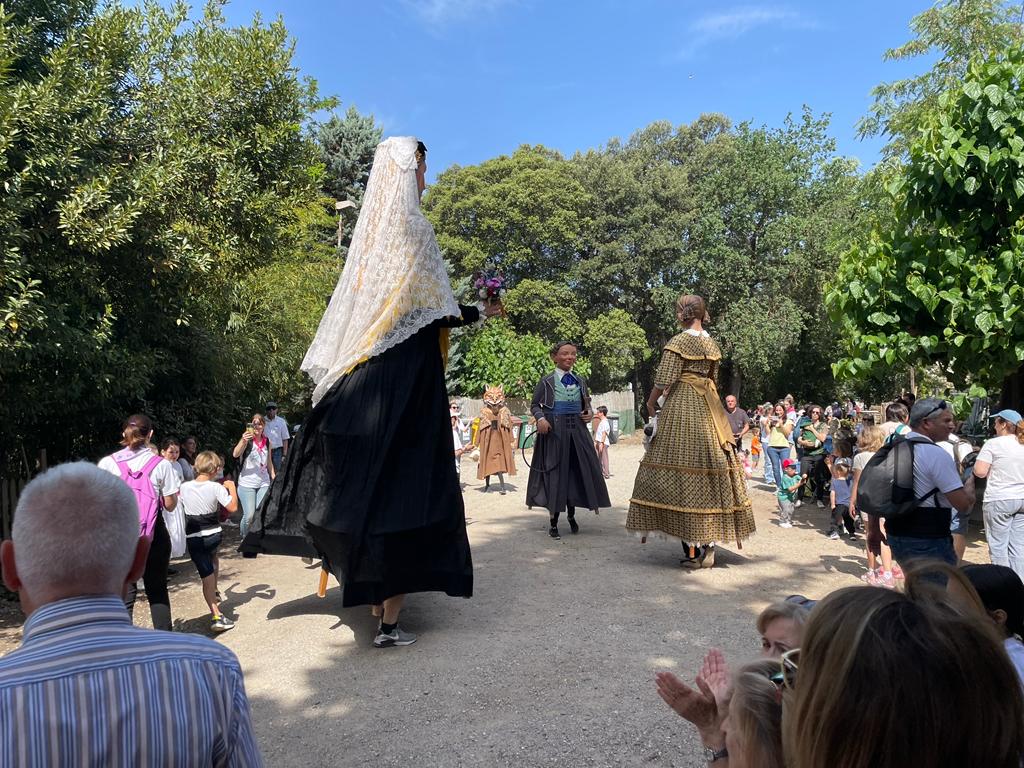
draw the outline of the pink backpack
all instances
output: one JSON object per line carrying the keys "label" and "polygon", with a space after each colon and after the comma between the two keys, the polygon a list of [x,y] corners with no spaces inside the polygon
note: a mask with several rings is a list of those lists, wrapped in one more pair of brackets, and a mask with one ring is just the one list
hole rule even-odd
{"label": "pink backpack", "polygon": [[132,491],[136,498],[139,510],[140,526],[140,536],[152,538],[158,512],[162,505],[162,500],[154,489],[150,477],[156,466],[164,459],[159,455],[155,455],[138,471],[131,471],[128,461],[135,456],[136,452],[127,448],[112,455],[120,471],[122,479]]}

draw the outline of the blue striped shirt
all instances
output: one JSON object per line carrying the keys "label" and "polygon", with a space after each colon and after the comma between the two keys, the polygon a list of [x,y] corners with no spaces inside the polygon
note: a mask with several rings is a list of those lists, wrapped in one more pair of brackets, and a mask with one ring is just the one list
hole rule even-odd
{"label": "blue striped shirt", "polygon": [[0,766],[34,767],[55,766],[259,766],[263,763],[254,737],[241,669],[233,652],[204,637],[134,627],[122,601],[114,596],[89,596],[61,600],[36,609],[25,623],[22,646],[0,659]]}

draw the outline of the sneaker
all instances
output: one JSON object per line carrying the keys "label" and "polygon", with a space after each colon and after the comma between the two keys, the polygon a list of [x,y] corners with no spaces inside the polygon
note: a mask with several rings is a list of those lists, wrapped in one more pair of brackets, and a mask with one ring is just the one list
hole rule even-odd
{"label": "sneaker", "polygon": [[211,628],[214,632],[221,632],[229,630],[235,626],[234,622],[222,615],[214,616]]}
{"label": "sneaker", "polygon": [[560,540],[560,535],[557,526],[551,526],[549,530],[549,536],[553,539]]}
{"label": "sneaker", "polygon": [[238,528],[239,524],[229,519],[220,522],[222,526],[232,528]]}
{"label": "sneaker", "polygon": [[853,541],[857,541],[859,538],[857,532],[853,532],[848,534],[848,536],[849,540]]}
{"label": "sneaker", "polygon": [[828,533],[828,538],[831,540],[837,540],[840,538],[839,533],[833,530]]}
{"label": "sneaker", "polygon": [[572,534],[577,534],[579,531],[579,526],[576,521],[574,517],[570,517],[568,520],[570,528]]}
{"label": "sneaker", "polygon": [[801,499],[797,499],[794,503],[794,507],[797,508],[801,507],[803,502]]}
{"label": "sneaker", "polygon": [[793,527],[792,523],[783,521],[779,523],[779,527],[788,529]]}
{"label": "sneaker", "polygon": [[816,500],[816,506],[819,508],[824,508],[825,506],[822,500]]}
{"label": "sneaker", "polygon": [[871,584],[873,579],[876,579],[877,577],[876,571],[872,570],[868,570],[868,571],[860,576],[860,580],[866,583]]}
{"label": "sneaker", "polygon": [[416,642],[417,638],[415,634],[405,632],[397,626],[392,632],[388,634],[378,631],[373,643],[376,648],[407,646]]}

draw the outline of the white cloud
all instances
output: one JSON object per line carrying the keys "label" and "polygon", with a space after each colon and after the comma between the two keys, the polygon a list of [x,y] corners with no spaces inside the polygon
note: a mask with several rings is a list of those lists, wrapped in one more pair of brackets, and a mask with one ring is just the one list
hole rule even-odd
{"label": "white cloud", "polygon": [[417,14],[431,25],[441,25],[486,13],[492,12],[503,6],[510,4],[513,0],[401,0],[404,6]]}
{"label": "white cloud", "polygon": [[709,14],[700,17],[689,26],[688,31],[692,36],[684,45],[680,52],[680,57],[689,57],[702,48],[717,41],[738,38],[758,28],[771,27],[783,29],[811,29],[817,26],[815,22],[802,16],[789,8],[778,6],[741,6],[727,11]]}

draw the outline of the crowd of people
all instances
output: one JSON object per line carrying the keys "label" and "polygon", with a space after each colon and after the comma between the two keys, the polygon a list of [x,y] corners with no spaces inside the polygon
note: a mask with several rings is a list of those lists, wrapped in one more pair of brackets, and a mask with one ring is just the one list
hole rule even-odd
{"label": "crowd of people", "polygon": [[[153,444],[153,422],[141,413],[124,420],[120,449],[98,462],[61,465],[34,478],[19,498],[11,539],[0,544],[2,574],[28,615],[21,647],[0,660],[0,764],[260,765],[241,672],[233,653],[205,637],[132,627],[137,582],[143,581],[155,629],[173,629],[167,578],[171,556],[190,554],[216,632],[235,626],[223,613],[217,581],[224,524],[240,508],[241,551],[321,558],[322,579],[337,577],[343,607],[368,606],[378,622],[374,647],[407,647],[418,638],[398,625],[406,594],[420,591],[472,597],[473,567],[457,466],[468,446],[446,396],[444,368],[450,329],[499,316],[501,304],[458,305],[434,233],[418,206],[425,184],[426,146],[409,136],[380,143],[341,277],[302,366],[314,382],[313,408],[294,437],[272,402],[250,418],[232,451],[238,482],[224,478],[225,458],[190,439]],[[865,768],[879,766],[1020,766],[1024,753],[1024,418],[1006,409],[993,416],[996,435],[976,452],[952,439],[954,412],[947,400],[908,398],[888,406],[881,426],[863,412],[851,435],[840,422],[858,415],[859,404],[796,407],[791,396],[746,415],[733,395],[720,399],[715,380],[723,353],[704,326],[711,320],[703,298],[684,293],[675,302],[679,332],[666,343],[646,405],[652,424],[629,501],[625,528],[639,537],[662,536],[682,543],[684,568],[712,568],[718,544],[744,541],[756,531],[747,473],[760,460],[778,501],[778,525],[788,529],[805,500],[824,511],[829,539],[865,537],[868,585],[840,589],[817,602],[798,596],[768,607],[757,619],[763,658],[732,669],[719,650],[710,649],[692,687],[670,672],[657,674],[657,693],[697,729],[712,765]],[[586,378],[575,369],[577,345],[563,340],[551,348],[552,371],[537,382],[530,407],[537,433],[526,493],[526,506],[544,509],[554,540],[563,512],[574,535],[580,528],[575,511],[608,508],[607,414],[593,407]],[[515,472],[509,414],[495,391],[475,437],[484,487]],[[961,567],[969,518],[981,484],[992,565]],[[88,729],[64,714],[86,707],[91,715]]]}
{"label": "crowd of people", "polygon": [[720,650],[709,650],[691,685],[668,670],[656,674],[656,691],[665,703],[695,727],[709,765],[716,767],[801,768],[857,768],[920,765],[955,768],[979,765],[1019,768],[1024,758],[1024,583],[1012,569],[996,564],[968,565],[960,569],[932,561],[908,571],[905,591],[851,587],[839,589],[818,602],[796,595],[764,609],[756,621],[762,640],[762,657],[731,668]]}

